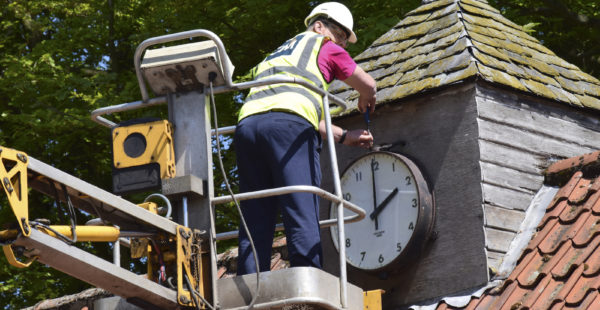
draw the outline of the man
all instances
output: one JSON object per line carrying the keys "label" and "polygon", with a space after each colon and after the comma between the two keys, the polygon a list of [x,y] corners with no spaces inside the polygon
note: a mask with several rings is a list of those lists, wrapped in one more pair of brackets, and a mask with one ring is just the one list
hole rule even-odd
{"label": "man", "polygon": [[[321,177],[319,155],[322,138],[326,138],[322,97],[299,84],[275,84],[251,89],[241,110],[234,138],[240,181],[240,192],[246,192],[293,185],[307,185],[320,186]],[[358,107],[361,112],[374,111],[376,88],[374,79],[357,65],[344,49],[347,43],[355,43],[357,39],[352,29],[354,21],[349,10],[341,3],[329,2],[316,6],[305,20],[307,31],[299,34],[286,42],[253,69],[255,80],[281,75],[301,78],[326,90],[335,77],[360,92]],[[320,237],[318,196],[308,193],[295,193],[286,195],[242,201],[242,212],[257,250],[260,271],[270,271],[271,250],[278,209],[281,209],[287,240],[289,257],[291,266],[309,266],[322,268],[322,254]],[[372,145],[373,138],[369,132],[361,129],[348,131],[334,125],[332,129],[335,141],[342,144],[367,148]],[[248,237],[244,230],[240,228],[238,267],[238,275],[256,272],[256,265]]]}

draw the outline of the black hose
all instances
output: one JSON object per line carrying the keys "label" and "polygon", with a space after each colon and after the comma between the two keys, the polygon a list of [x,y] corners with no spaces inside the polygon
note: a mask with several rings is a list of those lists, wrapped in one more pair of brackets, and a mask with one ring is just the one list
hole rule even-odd
{"label": "black hose", "polygon": [[215,128],[216,144],[218,155],[219,166],[224,179],[225,184],[228,191],[235,205],[240,216],[241,225],[245,231],[249,241],[253,254],[255,260],[256,268],[256,290],[254,295],[247,309],[252,309],[257,300],[259,296],[260,282],[260,271],[258,258],[254,243],[246,223],[240,206],[232,190],[225,171],[221,153],[217,116],[213,90],[212,81],[216,75],[214,75],[210,82],[210,95],[212,107]]}

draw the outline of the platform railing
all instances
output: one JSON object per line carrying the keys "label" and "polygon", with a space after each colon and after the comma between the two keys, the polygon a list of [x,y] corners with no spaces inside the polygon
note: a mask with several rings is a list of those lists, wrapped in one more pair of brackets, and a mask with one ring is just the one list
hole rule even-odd
{"label": "platform railing", "polygon": [[[215,94],[248,89],[254,87],[286,83],[298,84],[322,96],[329,153],[334,185],[334,195],[315,186],[291,186],[251,192],[241,193],[234,195],[235,199],[240,200],[254,199],[263,197],[287,194],[294,192],[307,192],[315,194],[337,204],[337,219],[324,220],[319,223],[321,227],[338,226],[338,240],[345,240],[344,224],[358,221],[363,219],[366,213],[363,209],[343,199],[336,154],[331,121],[331,114],[337,114],[347,109],[346,103],[341,99],[314,85],[303,79],[285,76],[266,78],[261,80],[238,83],[233,83],[231,77],[232,69],[226,60],[222,62],[225,85],[212,88]],[[206,30],[199,29],[152,38],[141,43],[136,50],[134,58],[135,69],[143,100],[96,109],[91,114],[92,120],[106,127],[112,128],[118,125],[102,116],[104,115],[163,104],[167,102],[167,96],[162,96],[149,99],[140,68],[142,53],[150,46],[158,44],[200,36],[209,38],[216,43],[220,59],[228,59],[223,43],[214,33]],[[347,280],[345,247],[339,247],[340,281],[340,299],[342,308],[347,308]],[[211,205],[221,204],[233,201],[234,197],[228,196],[216,197],[211,201]],[[217,241],[236,237],[235,232],[228,232],[217,235]],[[218,129],[219,134],[232,134],[235,130],[234,126]],[[344,217],[344,208],[354,211],[354,215]],[[330,110],[329,99],[337,108]],[[216,135],[214,128],[211,134]]]}

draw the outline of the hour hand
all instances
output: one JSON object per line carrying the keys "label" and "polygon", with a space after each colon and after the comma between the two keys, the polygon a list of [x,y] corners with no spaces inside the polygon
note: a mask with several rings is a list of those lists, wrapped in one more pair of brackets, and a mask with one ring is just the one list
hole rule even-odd
{"label": "hour hand", "polygon": [[372,213],[370,215],[370,219],[375,220],[381,211],[385,208],[398,192],[398,188],[396,187],[384,200],[380,205],[376,207]]}

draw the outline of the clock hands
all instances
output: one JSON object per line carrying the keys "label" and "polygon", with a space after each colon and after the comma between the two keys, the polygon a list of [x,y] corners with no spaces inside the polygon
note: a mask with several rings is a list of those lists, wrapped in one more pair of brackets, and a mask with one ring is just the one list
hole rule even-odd
{"label": "clock hands", "polygon": [[374,218],[376,221],[379,214],[389,203],[395,196],[398,192],[398,188],[396,187],[385,199],[380,205],[376,207],[372,213],[371,212],[370,217],[373,221]]}
{"label": "clock hands", "polygon": [[[375,166],[377,163],[377,169],[378,167],[378,162],[375,161],[375,158],[373,158],[371,162],[372,181],[373,199],[373,204],[374,212],[373,210],[374,213],[377,208],[376,188],[375,177]],[[375,221],[375,229],[377,232],[378,228],[378,220],[376,216]]]}

